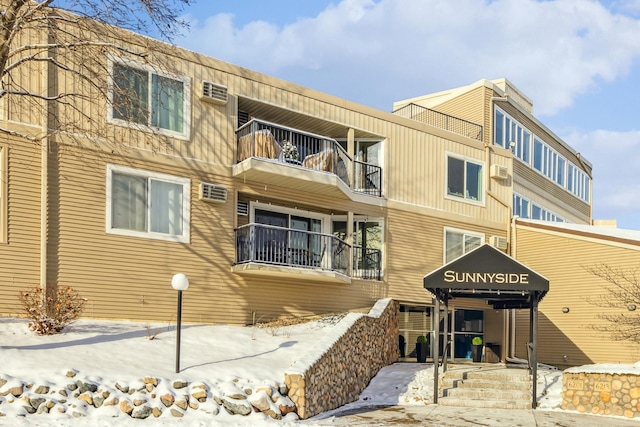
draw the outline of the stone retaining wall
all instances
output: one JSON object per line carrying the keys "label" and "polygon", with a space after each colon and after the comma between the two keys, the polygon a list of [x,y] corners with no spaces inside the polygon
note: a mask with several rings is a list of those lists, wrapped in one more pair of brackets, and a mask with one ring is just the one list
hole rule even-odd
{"label": "stone retaining wall", "polygon": [[[304,364],[297,370],[285,374],[285,384],[289,391],[288,395],[295,405],[300,418],[305,419],[325,411],[333,409],[358,399],[359,395],[381,368],[397,361],[399,356],[398,343],[398,318],[399,308],[398,303],[390,299],[379,300],[367,315],[350,314],[341,322],[350,325],[333,345],[322,346],[327,349],[318,359]],[[349,316],[353,316],[353,322],[349,323]]]}
{"label": "stone retaining wall", "polygon": [[630,418],[640,417],[640,373],[627,373],[623,371],[619,373],[599,372],[573,372],[577,368],[571,368],[563,373],[562,409],[595,414],[623,416]]}

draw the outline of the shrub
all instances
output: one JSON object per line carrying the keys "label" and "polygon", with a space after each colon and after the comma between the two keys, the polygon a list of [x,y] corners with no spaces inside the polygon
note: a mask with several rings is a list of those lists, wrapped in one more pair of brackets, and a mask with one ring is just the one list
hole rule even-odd
{"label": "shrub", "polygon": [[86,299],[81,298],[77,290],[70,287],[49,286],[47,290],[45,298],[44,292],[41,288],[37,287],[27,291],[21,291],[19,297],[26,315],[31,321],[28,326],[40,335],[52,335],[60,332],[63,328],[77,319],[83,310]]}
{"label": "shrub", "polygon": [[428,341],[426,336],[422,335],[420,336],[418,336],[416,342],[419,343],[427,343]]}
{"label": "shrub", "polygon": [[472,339],[472,345],[482,345],[483,341],[481,337],[477,336]]}

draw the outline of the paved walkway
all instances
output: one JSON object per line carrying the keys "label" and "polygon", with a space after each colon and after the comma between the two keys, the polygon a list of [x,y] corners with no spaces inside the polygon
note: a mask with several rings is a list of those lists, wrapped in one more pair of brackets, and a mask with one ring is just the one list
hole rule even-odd
{"label": "paved walkway", "polygon": [[314,419],[305,421],[311,426],[365,426],[369,427],[382,426],[416,426],[439,427],[478,426],[533,427],[553,427],[557,426],[568,427],[640,427],[640,420],[633,420],[624,418],[583,414],[561,411],[469,408],[450,407],[435,405],[426,406],[395,406],[383,408],[359,408],[335,414],[325,419]]}

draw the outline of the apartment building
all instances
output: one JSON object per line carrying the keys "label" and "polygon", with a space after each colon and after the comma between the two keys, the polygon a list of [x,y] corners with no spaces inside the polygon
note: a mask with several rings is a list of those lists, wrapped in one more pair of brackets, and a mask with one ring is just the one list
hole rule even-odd
{"label": "apartment building", "polygon": [[[416,336],[434,334],[434,297],[423,286],[423,276],[487,243],[515,257],[513,216],[579,224],[591,224],[591,164],[533,117],[531,102],[506,80],[480,81],[469,86],[396,103],[393,112],[384,112],[118,29],[101,36],[106,46],[104,53],[69,70],[51,67],[45,61],[23,66],[35,68],[20,74],[20,86],[36,92],[81,94],[64,104],[40,102],[38,111],[17,97],[5,97],[0,109],[2,127],[11,131],[0,135],[0,258],[0,315],[20,315],[18,292],[35,287],[73,286],[87,299],[86,317],[173,322],[176,295],[169,284],[174,273],[186,273],[191,285],[184,295],[183,319],[187,322],[249,324],[282,316],[304,316],[369,308],[377,299],[391,297],[401,302],[402,353],[411,358]],[[447,308],[452,358],[468,358],[471,339],[477,335],[495,345],[495,359],[506,359],[511,317],[476,298],[455,298]],[[28,33],[29,42],[44,40],[46,32]],[[78,81],[78,74],[92,77]]]}

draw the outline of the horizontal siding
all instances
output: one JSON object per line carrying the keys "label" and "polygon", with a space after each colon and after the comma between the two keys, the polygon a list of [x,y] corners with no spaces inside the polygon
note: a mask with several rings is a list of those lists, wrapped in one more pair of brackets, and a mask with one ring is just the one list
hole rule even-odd
{"label": "horizontal siding", "polygon": [[7,212],[7,243],[0,243],[0,278],[0,315],[15,315],[20,314],[21,310],[18,297],[20,291],[39,286],[40,280],[40,173],[40,148],[33,143],[4,136],[2,142],[8,155]]}
{"label": "horizontal siding", "polygon": [[[604,325],[603,321],[597,318],[598,313],[610,311],[590,303],[586,300],[606,293],[606,282],[587,272],[584,267],[594,267],[601,264],[633,271],[640,266],[640,248],[632,249],[601,241],[590,241],[566,235],[556,235],[517,226],[517,259],[550,280],[550,290],[541,303],[539,309],[539,360],[544,363],[561,366],[595,363],[628,363],[638,361],[639,348],[611,339],[610,335],[592,330],[591,325]],[[524,350],[528,329],[528,310],[520,310],[517,327],[518,333],[517,350]],[[625,306],[609,312],[628,312]],[[562,313],[562,307],[569,307],[569,313]]]}
{"label": "horizontal siding", "polygon": [[[370,306],[378,297],[387,295],[384,288],[379,282],[355,281],[352,285],[317,283],[306,280],[264,278],[238,275],[231,272],[235,252],[234,237],[235,203],[230,200],[225,203],[209,203],[198,200],[197,194],[199,181],[215,182],[232,189],[235,183],[228,177],[199,174],[177,167],[127,161],[127,165],[157,172],[191,178],[191,242],[187,244],[108,234],[104,231],[106,163],[97,168],[85,151],[82,156],[74,155],[71,148],[65,147],[64,155],[59,156],[59,178],[55,185],[60,193],[57,218],[51,223],[52,243],[49,248],[50,263],[49,270],[50,280],[77,288],[89,301],[84,315],[100,318],[154,319],[172,322],[175,310],[175,293],[169,285],[173,274],[183,272],[190,278],[190,286],[184,295],[184,321],[200,322],[249,323],[255,313],[260,317],[274,317],[278,315],[303,315]],[[120,164],[122,159],[112,158],[113,164]],[[93,167],[83,167],[83,162],[90,163]]]}
{"label": "horizontal siding", "polygon": [[[505,231],[483,227],[467,223],[453,221],[390,208],[388,215],[387,228],[387,247],[389,252],[387,277],[389,284],[389,296],[395,299],[408,302],[418,302],[428,304],[432,303],[432,295],[423,288],[423,279],[425,275],[435,270],[443,265],[444,234],[444,228],[447,227],[485,234],[485,243],[493,235],[505,236]],[[460,303],[473,306],[474,302],[471,300]],[[486,305],[483,300],[481,304]]]}

